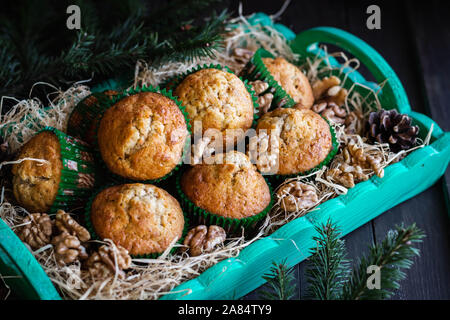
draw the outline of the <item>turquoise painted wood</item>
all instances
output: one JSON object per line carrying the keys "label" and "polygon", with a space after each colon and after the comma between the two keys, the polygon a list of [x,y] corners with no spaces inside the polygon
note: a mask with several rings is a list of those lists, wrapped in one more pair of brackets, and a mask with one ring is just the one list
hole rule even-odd
{"label": "turquoise painted wood", "polygon": [[[250,20],[251,24],[271,25],[283,34],[289,40],[294,51],[301,54],[303,59],[309,56],[326,54],[319,48],[318,43],[328,43],[337,45],[351,53],[367,66],[378,82],[388,81],[379,96],[384,108],[397,108],[401,113],[408,113],[421,128],[422,135],[434,124],[432,144],[414,152],[400,162],[386,168],[384,178],[374,177],[367,181],[357,185],[346,194],[323,203],[318,210],[314,211],[283,226],[270,236],[257,241],[242,251],[238,257],[225,260],[210,268],[193,280],[188,281],[177,287],[161,299],[228,299],[239,298],[263,284],[262,275],[269,271],[272,262],[287,259],[288,265],[295,265],[309,256],[309,249],[315,245],[311,238],[315,235],[314,224],[324,222],[330,217],[342,227],[344,235],[354,230],[390,208],[421,192],[433,184],[444,172],[450,160],[450,133],[445,133],[430,119],[424,115],[411,111],[408,99],[401,83],[395,73],[378,53],[363,41],[342,30],[324,27],[312,29],[296,35],[283,25],[273,23],[267,15],[258,12]],[[59,299],[60,297],[39,264],[23,244],[8,227],[0,219],[0,272],[17,295],[29,299]],[[376,83],[366,81],[358,72],[348,73],[348,86],[355,82],[362,83],[371,88],[379,88]],[[331,64],[338,66],[338,61],[330,59]],[[115,84],[111,82],[107,86],[114,90]]]}

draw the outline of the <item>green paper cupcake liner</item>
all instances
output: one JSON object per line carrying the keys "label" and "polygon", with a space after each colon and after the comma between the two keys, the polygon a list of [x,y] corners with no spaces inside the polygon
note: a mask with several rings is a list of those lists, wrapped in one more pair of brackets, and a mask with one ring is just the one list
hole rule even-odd
{"label": "green paper cupcake liner", "polygon": [[[91,194],[85,207],[85,211],[84,218],[85,225],[91,236],[91,240],[97,240],[102,241],[105,239],[100,238],[96,232],[91,219],[91,210],[92,204],[97,195],[105,190],[118,184],[111,183],[102,187],[97,189]],[[183,244],[184,239],[187,234],[189,230],[189,219],[183,210],[184,221],[185,221],[183,230],[181,238],[177,242],[177,244]],[[156,253],[136,255],[131,255],[132,258],[139,259],[156,259],[164,253],[162,252],[160,253]],[[170,250],[171,254],[175,253],[178,247],[175,247]]]}
{"label": "green paper cupcake liner", "polygon": [[[162,86],[171,90],[175,90],[176,87],[188,76],[203,69],[216,69],[228,72],[229,73],[236,74],[232,71],[226,66],[224,66],[217,64],[216,65],[212,64],[208,65],[204,64],[205,65],[199,65],[186,72],[180,74],[166,81]],[[259,117],[258,113],[259,111],[259,106],[257,102],[258,98],[255,93],[251,86],[246,79],[239,77],[239,78],[244,84],[247,90],[250,94],[253,102],[254,111],[253,122],[253,126],[255,126]]]}
{"label": "green paper cupcake liner", "polygon": [[54,213],[60,209],[66,209],[78,205],[82,205],[83,201],[89,197],[96,181],[96,170],[94,162],[94,157],[86,143],[78,139],[68,135],[52,127],[46,127],[38,133],[49,131],[55,134],[59,141],[61,149],[61,159],[62,163],[61,178],[55,200],[52,205],[49,212]]}
{"label": "green paper cupcake liner", "polygon": [[181,185],[181,177],[184,172],[180,172],[177,177],[176,184],[177,192],[183,209],[195,223],[209,225],[218,225],[225,229],[226,232],[231,233],[237,233],[242,227],[245,229],[251,229],[255,227],[259,221],[261,221],[270,211],[273,205],[274,201],[273,191],[270,182],[266,179],[265,179],[270,191],[271,199],[269,205],[262,211],[255,216],[239,219],[234,219],[221,216],[205,210],[195,205],[182,190]]}
{"label": "green paper cupcake liner", "polygon": [[[180,168],[187,153],[187,151],[190,147],[191,125],[190,126],[188,115],[182,103],[173,95],[171,90],[161,89],[158,85],[157,87],[149,86],[135,88],[126,90],[116,95],[112,99],[102,100],[100,107],[100,116],[95,131],[95,142],[94,146],[95,150],[95,155],[103,171],[108,173],[110,180],[117,184],[120,183],[138,183],[136,182],[144,183],[157,184],[173,175]],[[170,99],[176,103],[185,118],[188,134],[180,161],[172,170],[172,171],[165,175],[156,179],[144,180],[135,180],[121,176],[110,171],[106,164],[103,160],[98,145],[98,128],[105,111],[124,98],[142,92],[151,92],[160,94]]]}
{"label": "green paper cupcake liner", "polygon": [[[95,129],[99,120],[99,116],[101,113],[102,109],[101,105],[103,101],[111,99],[112,98],[103,92],[97,92],[89,95],[79,102],[75,107],[69,117],[67,128],[67,133],[72,136],[76,137],[92,145],[95,143]],[[89,99],[94,98],[98,101],[92,104],[88,104]]]}
{"label": "green paper cupcake liner", "polygon": [[292,97],[291,97],[273,77],[268,70],[263,61],[262,58],[275,58],[271,53],[260,47],[255,53],[240,73],[242,77],[250,81],[260,80],[268,83],[269,87],[265,92],[261,93],[262,94],[269,92],[273,94],[273,98],[271,106],[275,108],[280,107],[285,107],[289,108],[294,106],[296,104]]}
{"label": "green paper cupcake liner", "polygon": [[335,131],[333,127],[330,123],[326,118],[322,117],[328,124],[329,126],[332,137],[332,148],[325,159],[312,169],[302,172],[292,174],[284,175],[277,174],[273,175],[266,175],[266,177],[270,177],[275,183],[281,182],[287,179],[294,178],[294,177],[308,175],[319,170],[323,167],[329,164],[337,153],[339,149],[339,143],[337,140]]}

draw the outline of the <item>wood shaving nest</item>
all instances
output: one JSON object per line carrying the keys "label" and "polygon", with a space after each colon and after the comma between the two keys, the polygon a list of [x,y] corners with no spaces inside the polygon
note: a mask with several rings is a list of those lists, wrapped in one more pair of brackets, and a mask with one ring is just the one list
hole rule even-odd
{"label": "wood shaving nest", "polygon": [[[315,173],[286,180],[280,187],[294,179],[311,185],[317,191],[318,201],[310,208],[288,213],[281,209],[279,200],[261,226],[257,235],[249,239],[242,237],[231,239],[212,252],[195,257],[190,257],[184,253],[168,254],[173,245],[158,259],[133,259],[131,267],[122,279],[117,275],[101,280],[93,279],[87,270],[83,270],[80,263],[63,266],[57,265],[52,245],[47,245],[33,252],[36,257],[64,299],[157,299],[182,283],[195,277],[211,266],[225,259],[238,256],[241,250],[262,237],[269,235],[284,224],[313,210],[325,201],[347,192],[346,188],[325,179],[327,167]],[[237,72],[245,65],[241,58],[233,56],[234,49],[245,46],[252,51],[261,46],[276,56],[282,56],[293,62],[299,57],[292,52],[282,35],[270,27],[250,26],[246,18],[241,15],[229,22],[249,28],[245,33],[242,26],[229,31],[225,40],[224,49],[213,59],[202,59],[187,63],[170,63],[156,69],[141,61],[137,61],[133,87],[144,85],[156,85],[175,75],[186,71],[199,64],[210,63],[226,65]],[[52,126],[65,132],[68,117],[76,104],[82,99],[91,93],[89,87],[78,82],[64,92],[58,90],[50,96],[46,104],[34,98],[20,101],[8,112],[0,118],[0,130],[7,133],[5,137],[13,151],[19,150],[20,146],[45,126]],[[317,57],[308,60],[303,67],[311,83],[334,72],[342,72],[345,67],[358,68],[359,62],[355,59],[349,59],[342,53],[335,53],[325,57]],[[391,154],[387,145],[367,145],[360,136],[346,134],[343,126],[336,126],[337,138],[342,145],[354,140],[369,153],[375,153],[383,159],[382,167],[398,160],[407,153]],[[347,111],[358,110],[364,115],[375,109],[380,109],[377,93],[372,91],[365,97],[355,92],[354,85],[349,89],[345,104]],[[5,197],[5,188],[2,187],[0,199],[0,216],[13,230],[19,227],[26,210],[10,203]],[[322,63],[331,56],[344,60],[340,71]],[[429,142],[429,135],[422,144],[413,149],[421,147]],[[50,108],[45,113],[41,110],[47,104]],[[368,99],[371,95],[375,98],[369,104]],[[342,85],[348,80],[344,77]],[[189,289],[184,293],[189,295]]]}

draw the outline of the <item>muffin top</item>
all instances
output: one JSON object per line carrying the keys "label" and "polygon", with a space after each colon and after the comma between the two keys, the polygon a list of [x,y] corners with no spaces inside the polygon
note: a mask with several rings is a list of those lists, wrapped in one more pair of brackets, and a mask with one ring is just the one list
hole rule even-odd
{"label": "muffin top", "polygon": [[160,253],[167,249],[174,239],[182,237],[184,226],[184,218],[182,210],[177,200],[164,190],[153,185],[136,183],[137,184],[126,184],[110,187],[100,192],[95,198],[91,207],[91,221],[98,236],[102,239],[111,239],[114,243],[123,247],[133,255]]}
{"label": "muffin top", "polygon": [[311,86],[307,78],[298,67],[290,63],[283,58],[278,57],[274,59],[270,58],[264,58],[262,59],[265,65],[272,76],[292,98],[296,103],[298,108],[310,109],[314,102],[314,98]]}
{"label": "muffin top", "polygon": [[61,149],[59,141],[57,137],[54,133],[48,131],[44,131],[36,135],[23,146],[18,156],[18,160],[25,158],[43,159],[47,161],[45,163],[29,160],[13,165],[12,169],[13,177],[13,192],[19,204],[30,212],[47,212],[51,207],[56,198],[61,178],[62,163],[61,158]]}
{"label": "muffin top", "polygon": [[278,174],[285,175],[303,172],[312,169],[321,163],[327,156],[331,150],[332,146],[332,135],[328,123],[321,116],[310,110],[289,108],[279,108],[271,112],[267,113],[259,120],[256,130],[259,136],[261,134],[261,130],[265,130],[270,139],[276,138],[279,146],[278,167]]}
{"label": "muffin top", "polygon": [[251,127],[253,119],[254,110],[252,98],[245,85],[237,76],[231,73],[216,69],[211,68],[209,69],[203,69],[187,76],[175,89],[174,94],[180,98],[188,113],[190,121],[193,126],[193,132],[200,131],[195,121],[201,121],[202,135],[208,129],[216,129],[220,131],[224,138],[224,143],[230,143],[237,140],[230,134],[225,138],[225,131],[228,129],[240,129],[245,130]]}
{"label": "muffin top", "polygon": [[269,204],[271,199],[269,187],[261,174],[256,169],[245,154],[234,151],[226,154],[221,154],[214,157],[215,162],[220,164],[200,164],[192,167],[184,173],[181,179],[181,187],[186,196],[197,206],[207,211],[227,218],[240,219],[256,215],[264,210]]}
{"label": "muffin top", "polygon": [[98,131],[98,144],[103,159],[110,170],[114,173],[123,177],[135,180],[150,180],[160,178],[172,171],[181,160],[183,150],[188,133],[184,115],[174,101],[158,93],[148,92],[143,92],[123,98],[106,111],[100,123]]}

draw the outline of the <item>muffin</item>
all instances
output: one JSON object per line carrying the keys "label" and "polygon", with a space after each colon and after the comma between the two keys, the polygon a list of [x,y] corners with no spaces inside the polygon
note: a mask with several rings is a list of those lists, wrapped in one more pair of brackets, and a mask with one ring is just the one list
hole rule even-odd
{"label": "muffin", "polygon": [[160,93],[154,92],[140,92],[123,98],[106,110],[100,122],[97,135],[99,151],[103,160],[110,171],[124,178],[140,181],[158,179],[167,175],[181,162],[184,146],[189,133],[184,115],[175,101]]}
{"label": "muffin", "polygon": [[92,94],[87,97],[78,103],[72,112],[69,118],[67,128],[67,133],[86,142],[91,145],[95,144],[96,136],[96,129],[101,117],[101,112],[99,112],[100,104],[104,99],[110,99],[119,93],[111,89],[106,91]]}
{"label": "muffin", "polygon": [[[179,180],[179,190],[182,199],[192,202],[195,207],[191,213],[198,219],[205,219],[201,223],[219,224],[226,228],[239,226],[244,224],[252,223],[264,217],[270,207],[271,201],[271,194],[270,189],[264,178],[256,169],[245,154],[235,151],[214,156],[210,164],[201,164],[193,166],[184,173]],[[184,204],[189,207],[188,203]]]}
{"label": "muffin", "polygon": [[298,67],[290,63],[280,56],[276,58],[262,58],[263,62],[270,73],[273,77],[281,86],[285,90],[287,94],[291,96],[297,105],[298,108],[310,109],[314,103],[314,98],[311,86],[307,78]]}
{"label": "muffin", "polygon": [[186,108],[190,122],[193,126],[193,132],[205,136],[207,129],[214,129],[222,134],[224,147],[232,145],[243,137],[243,133],[252,126],[254,115],[254,107],[252,97],[242,80],[232,73],[213,68],[206,68],[190,74],[179,83],[174,90],[174,94],[182,100],[183,104]]}
{"label": "muffin", "polygon": [[41,159],[46,161],[25,160],[12,166],[13,179],[13,193],[19,204],[30,212],[49,212],[78,203],[88,196],[89,190],[94,187],[95,178],[93,157],[86,147],[84,143],[53,128],[48,127],[30,139],[22,148],[16,160],[27,158]]}
{"label": "muffin", "polygon": [[[258,122],[256,130],[258,136],[266,136],[270,137],[270,148],[277,146],[278,158],[277,169],[276,174],[282,175],[286,175],[302,173],[317,167],[326,160],[329,161],[332,149],[334,153],[333,136],[329,125],[321,116],[310,110],[289,108],[278,108],[271,112],[265,114]],[[259,164],[258,168],[263,165]]]}
{"label": "muffin", "polygon": [[101,239],[110,239],[117,245],[124,247],[133,255],[149,255],[163,253],[175,239],[181,239],[185,223],[182,210],[177,200],[164,190],[150,184],[135,183],[113,186],[103,190],[94,197],[87,218],[96,234]]}

